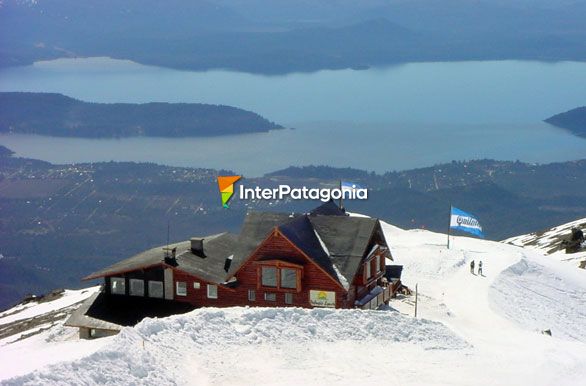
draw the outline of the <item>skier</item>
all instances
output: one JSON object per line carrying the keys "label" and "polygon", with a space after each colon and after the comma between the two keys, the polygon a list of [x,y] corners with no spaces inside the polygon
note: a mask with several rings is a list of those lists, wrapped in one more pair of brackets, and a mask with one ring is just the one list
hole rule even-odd
{"label": "skier", "polygon": [[483,276],[482,271],[482,265],[483,265],[482,261],[479,261],[478,266],[478,275]]}
{"label": "skier", "polygon": [[470,264],[470,271],[473,275],[474,273],[474,269],[475,263],[473,259]]}

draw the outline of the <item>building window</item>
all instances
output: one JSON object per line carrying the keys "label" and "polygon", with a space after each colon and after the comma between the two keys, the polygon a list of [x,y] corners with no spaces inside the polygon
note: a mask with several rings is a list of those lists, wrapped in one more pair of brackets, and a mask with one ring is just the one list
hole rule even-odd
{"label": "building window", "polygon": [[366,279],[369,279],[371,276],[371,262],[369,261],[365,264],[366,272]]}
{"label": "building window", "polygon": [[149,297],[154,298],[163,298],[164,296],[164,291],[163,282],[159,281],[149,281],[148,284]]}
{"label": "building window", "polygon": [[276,301],[276,294],[274,293],[265,293],[264,296],[265,301],[272,301],[272,302]]}
{"label": "building window", "polygon": [[293,304],[293,294],[291,293],[285,293],[285,303],[288,304]]}
{"label": "building window", "polygon": [[207,297],[211,299],[217,299],[218,297],[218,289],[217,285],[213,285],[209,284],[207,286]]}
{"label": "building window", "polygon": [[130,279],[130,295],[135,296],[144,296],[144,281],[140,279]]}
{"label": "building window", "polygon": [[285,266],[280,266],[277,262],[277,266],[267,265],[261,266],[259,272],[260,276],[258,280],[260,284],[259,287],[272,288],[283,290],[300,290],[299,286],[300,282],[301,268],[297,268]]}
{"label": "building window", "polygon": [[261,275],[262,277],[261,282],[263,287],[277,287],[277,270],[275,267],[271,267],[263,266]]}
{"label": "building window", "polygon": [[196,289],[200,289],[200,283],[198,282],[193,282],[193,288]]}
{"label": "building window", "polygon": [[125,295],[126,293],[125,282],[125,278],[113,277],[109,280],[111,280],[111,293],[114,294]]}
{"label": "building window", "polygon": [[248,290],[248,300],[251,301],[255,301],[255,290]]}
{"label": "building window", "polygon": [[280,271],[280,277],[281,281],[280,283],[280,287],[290,289],[296,289],[297,287],[297,271],[296,269],[286,268],[281,268]]}
{"label": "building window", "polygon": [[176,295],[179,296],[187,296],[187,283],[185,282],[178,282],[180,281],[176,282]]}
{"label": "building window", "polygon": [[375,259],[376,261],[376,268],[375,272],[377,272],[377,273],[381,271],[381,256],[379,255],[377,255]]}

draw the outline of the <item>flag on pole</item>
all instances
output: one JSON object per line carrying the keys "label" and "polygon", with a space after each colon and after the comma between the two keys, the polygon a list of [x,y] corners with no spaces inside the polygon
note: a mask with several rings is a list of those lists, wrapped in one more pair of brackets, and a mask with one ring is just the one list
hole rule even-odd
{"label": "flag on pole", "polygon": [[484,238],[482,227],[476,217],[455,207],[451,207],[451,211],[450,228],[473,234],[482,238]]}
{"label": "flag on pole", "polygon": [[346,191],[350,191],[358,189],[364,189],[364,187],[356,183],[345,181],[341,181],[341,188],[342,192]]}

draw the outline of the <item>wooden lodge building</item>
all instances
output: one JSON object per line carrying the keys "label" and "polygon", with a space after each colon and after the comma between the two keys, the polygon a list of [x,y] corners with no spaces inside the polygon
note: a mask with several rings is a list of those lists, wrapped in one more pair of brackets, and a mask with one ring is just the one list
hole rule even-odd
{"label": "wooden lodge building", "polygon": [[103,291],[93,298],[67,321],[67,325],[79,327],[81,337],[96,337],[114,333],[117,326],[134,324],[146,316],[160,316],[183,312],[200,307],[256,306],[268,307],[275,306],[350,308],[356,307],[374,309],[394,296],[400,284],[399,278],[385,276],[385,272],[401,272],[387,267],[385,262],[393,260],[378,219],[349,216],[331,200],[307,214],[289,214],[265,212],[251,212],[247,214],[239,235],[224,233],[203,237],[195,237],[188,241],[151,249],[86,276],[84,280],[103,278]]}

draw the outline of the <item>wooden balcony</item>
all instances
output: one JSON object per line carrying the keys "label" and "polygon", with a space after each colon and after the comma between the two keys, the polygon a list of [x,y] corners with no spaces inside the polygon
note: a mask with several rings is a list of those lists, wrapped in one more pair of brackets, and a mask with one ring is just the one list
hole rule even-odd
{"label": "wooden balcony", "polygon": [[373,310],[377,309],[383,304],[387,304],[390,299],[394,296],[400,284],[400,280],[397,280],[385,286],[377,286],[361,299],[355,302],[356,307],[362,309],[369,309]]}

